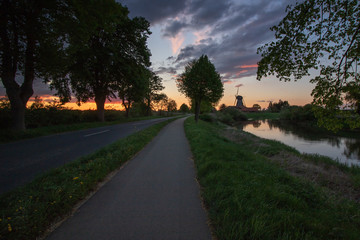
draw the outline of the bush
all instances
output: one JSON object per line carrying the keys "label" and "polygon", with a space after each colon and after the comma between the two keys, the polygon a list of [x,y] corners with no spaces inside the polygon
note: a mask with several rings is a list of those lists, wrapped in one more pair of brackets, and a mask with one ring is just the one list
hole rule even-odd
{"label": "bush", "polygon": [[284,109],[280,112],[280,119],[284,120],[297,121],[312,121],[316,120],[314,113],[312,109],[312,105],[310,104],[308,104],[303,107],[299,106],[291,106]]}
{"label": "bush", "polygon": [[246,121],[247,119],[246,115],[240,110],[236,108],[232,107],[227,107],[229,108],[225,108],[223,111],[224,114],[229,114],[235,122],[236,121]]}
{"label": "bush", "polygon": [[200,119],[207,122],[213,122],[214,120],[214,118],[209,114],[203,114],[199,116]]}
{"label": "bush", "polygon": [[232,125],[234,122],[234,120],[231,115],[227,113],[222,113],[224,114],[220,114],[218,119],[220,119],[218,120],[228,125]]}

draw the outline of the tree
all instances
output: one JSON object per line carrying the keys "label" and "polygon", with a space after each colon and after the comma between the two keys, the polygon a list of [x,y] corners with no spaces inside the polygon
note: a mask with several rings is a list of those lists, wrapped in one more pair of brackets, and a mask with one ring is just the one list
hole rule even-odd
{"label": "tree", "polygon": [[358,113],[356,114],[360,114],[360,87],[358,86],[354,83],[348,83],[344,88],[345,95],[345,99],[349,105],[348,107],[349,107],[353,109]]}
{"label": "tree", "polygon": [[[214,108],[214,104],[208,101],[201,101],[200,106],[200,112],[198,113],[202,114],[211,112]],[[190,105],[191,109],[191,110],[194,114],[196,112],[196,108],[195,105],[196,107],[195,101],[191,101]]]}
{"label": "tree", "polygon": [[168,100],[167,107],[167,111],[170,112],[175,112],[177,109],[177,102],[176,104],[175,100],[169,98]]}
{"label": "tree", "polygon": [[310,0],[287,7],[287,15],[278,25],[271,28],[275,33],[276,40],[259,48],[257,53],[261,53],[262,58],[259,63],[257,75],[258,80],[270,74],[275,74],[281,80],[288,81],[292,79],[297,80],[312,73],[314,77],[310,81],[316,85],[312,92],[313,100],[315,114],[318,119],[318,124],[335,131],[343,127],[345,123],[354,128],[360,126],[360,115],[354,111],[343,111],[341,107],[346,101],[346,95],[349,91],[348,85],[359,90],[360,86],[358,67],[360,63],[360,3],[356,0]]}
{"label": "tree", "polygon": [[127,69],[122,71],[119,77],[123,78],[118,83],[117,88],[119,97],[122,101],[123,106],[125,107],[126,112],[126,116],[129,117],[129,113],[132,103],[137,102],[143,101],[146,94],[148,83],[147,70],[140,65],[140,66],[133,62],[133,65],[125,64],[124,65]]}
{"label": "tree", "polygon": [[147,114],[149,117],[151,113],[151,109],[153,109],[153,102],[157,100],[160,93],[158,93],[164,89],[164,87],[162,84],[162,78],[161,78],[154,73],[150,71],[149,72],[149,76],[148,87],[146,92],[145,101],[147,105]]}
{"label": "tree", "polygon": [[274,102],[275,103],[271,102],[269,103],[268,110],[272,112],[280,112],[281,110],[290,106],[288,102],[289,101],[283,101],[280,99],[278,103]]}
{"label": "tree", "polygon": [[168,98],[169,99],[167,95],[163,93],[159,94],[158,95],[157,93],[156,98],[154,98],[153,102],[155,106],[156,110],[160,112],[160,115],[162,115],[162,111],[166,110],[168,102]]}
{"label": "tree", "polygon": [[227,108],[227,107],[224,103],[220,105],[219,110],[222,111]]}
{"label": "tree", "polygon": [[[63,48],[65,41],[65,36],[60,29],[67,22],[66,18],[68,6],[66,5],[66,1],[56,0],[51,1],[39,0],[4,0],[0,2],[0,52],[1,62],[0,67],[1,75],[1,79],[6,89],[11,105],[13,128],[17,130],[25,130],[25,110],[28,101],[33,94],[33,83],[36,76],[42,77],[51,69],[56,58],[49,58],[49,56],[56,56],[59,51]],[[17,74],[22,74],[23,81],[20,85],[15,78]]]}
{"label": "tree", "polygon": [[256,108],[259,112],[261,110],[261,106],[259,104],[255,104],[254,103],[253,108]]}
{"label": "tree", "polygon": [[123,103],[131,104],[136,94],[140,92],[141,83],[143,75],[144,68],[150,65],[150,52],[146,45],[147,38],[150,33],[149,28],[149,23],[143,18],[138,18],[128,19],[129,10],[113,0],[97,0],[91,1],[79,0],[75,0],[73,5],[75,22],[72,28],[67,54],[68,64],[67,69],[68,73],[65,78],[63,77],[51,79],[51,86],[57,90],[57,94],[63,102],[70,101],[72,91],[75,95],[79,105],[91,99],[95,100],[98,120],[104,121],[104,107],[106,100],[110,101],[118,95],[124,99]]}
{"label": "tree", "polygon": [[195,106],[195,121],[197,122],[199,118],[200,110],[200,106],[202,101],[206,101],[213,104],[219,101],[223,95],[224,88],[223,87],[220,76],[216,71],[215,67],[210,61],[206,55],[202,55],[199,59],[193,61],[187,64],[184,71],[177,80],[177,85],[180,92],[184,94],[194,102]]}
{"label": "tree", "polygon": [[188,108],[188,104],[187,106],[184,102],[180,107],[179,110],[181,113],[189,113],[190,111],[189,106]]}

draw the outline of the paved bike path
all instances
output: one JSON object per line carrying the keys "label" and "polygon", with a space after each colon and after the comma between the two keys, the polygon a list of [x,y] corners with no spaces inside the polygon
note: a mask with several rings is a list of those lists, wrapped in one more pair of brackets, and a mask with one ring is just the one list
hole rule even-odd
{"label": "paved bike path", "polygon": [[191,156],[191,152],[183,128],[184,119],[179,119],[166,126],[152,142],[148,145],[107,183],[70,218],[65,222],[48,237],[49,240],[66,239],[70,240],[81,239],[120,239],[125,240],[130,239],[135,240],[139,239],[192,240],[211,239],[211,234],[207,222],[206,212],[201,205],[199,187],[195,178],[195,171]]}

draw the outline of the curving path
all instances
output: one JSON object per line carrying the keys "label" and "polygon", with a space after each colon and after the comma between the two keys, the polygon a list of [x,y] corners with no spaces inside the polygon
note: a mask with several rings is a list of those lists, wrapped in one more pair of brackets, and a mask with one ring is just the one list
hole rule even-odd
{"label": "curving path", "polygon": [[153,141],[149,144],[133,159],[123,168],[91,198],[70,218],[65,222],[49,236],[48,240],[66,239],[70,240],[81,239],[108,239],[135,240],[139,239],[174,240],[194,240],[211,239],[211,234],[207,222],[206,212],[201,205],[199,187],[196,181],[191,152],[183,128],[184,119],[179,119],[166,126]]}

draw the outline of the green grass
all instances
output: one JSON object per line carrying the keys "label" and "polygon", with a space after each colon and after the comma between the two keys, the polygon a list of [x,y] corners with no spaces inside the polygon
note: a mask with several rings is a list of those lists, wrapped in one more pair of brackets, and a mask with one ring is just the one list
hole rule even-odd
{"label": "green grass", "polygon": [[74,206],[91,192],[96,189],[98,183],[102,181],[109,173],[117,169],[124,163],[130,159],[158,134],[158,132],[167,124],[175,119],[172,119],[155,125],[121,140],[102,149],[93,154],[82,158],[46,173],[25,186],[0,196],[0,239],[35,239],[46,231],[50,224],[60,218],[70,213]]}
{"label": "green grass", "polygon": [[[232,142],[218,135],[218,126],[201,121],[196,125],[193,119],[187,119],[185,123],[185,130],[191,146],[204,201],[209,213],[210,220],[214,228],[214,233],[219,240],[226,239],[354,239],[360,239],[360,208],[359,204],[331,195],[321,187],[314,185],[310,182],[300,178],[293,177],[278,165],[270,162],[264,155],[275,154],[269,150],[257,154],[245,144],[243,145]],[[280,144],[275,144],[277,148],[281,148]]]}
{"label": "green grass", "polygon": [[149,117],[122,118],[121,120],[105,122],[89,122],[70,124],[58,125],[42,127],[32,129],[28,129],[22,132],[18,132],[11,130],[6,130],[2,129],[0,132],[0,143],[5,143],[25,139],[38,137],[43,136],[60,133],[79,130],[98,127],[123,123],[151,119],[160,118],[156,116],[151,116]]}
{"label": "green grass", "polygon": [[279,113],[265,112],[259,111],[261,112],[251,112],[245,113],[245,114],[250,121],[250,119],[254,120],[271,119],[278,119],[280,115]]}

